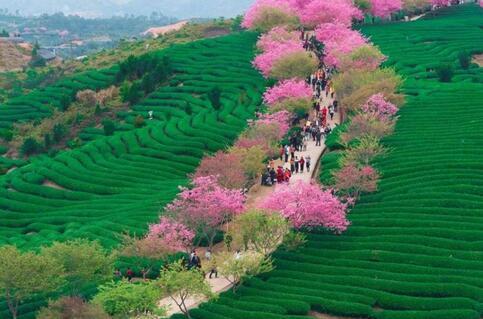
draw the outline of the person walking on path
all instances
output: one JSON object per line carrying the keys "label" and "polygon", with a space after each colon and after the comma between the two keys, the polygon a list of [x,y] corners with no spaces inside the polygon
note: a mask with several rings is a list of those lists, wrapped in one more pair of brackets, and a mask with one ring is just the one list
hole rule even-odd
{"label": "person walking on path", "polygon": [[285,176],[284,174],[285,180],[285,182],[288,183],[290,182],[290,179],[292,175],[291,171],[287,168],[285,171]]}
{"label": "person walking on path", "polygon": [[298,175],[299,171],[299,161],[298,157],[295,157],[295,164],[294,162],[295,166],[295,173],[297,173]]}
{"label": "person walking on path", "polygon": [[303,156],[302,155],[299,161],[299,164],[301,173],[303,173],[304,172],[305,160]]}
{"label": "person walking on path", "polygon": [[320,129],[318,129],[316,135],[316,146],[321,146],[321,145],[322,131],[321,133]]}
{"label": "person walking on path", "polygon": [[311,159],[310,155],[307,155],[305,159],[306,164],[307,172],[310,172],[311,160]]}
{"label": "person walking on path", "polygon": [[290,170],[292,174],[295,172],[295,159],[292,157],[290,161]]}

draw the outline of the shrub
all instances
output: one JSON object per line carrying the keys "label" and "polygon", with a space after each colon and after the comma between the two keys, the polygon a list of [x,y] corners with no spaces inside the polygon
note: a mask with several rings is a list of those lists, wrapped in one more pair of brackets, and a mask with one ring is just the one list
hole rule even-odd
{"label": "shrub", "polygon": [[53,139],[56,143],[60,142],[63,137],[64,137],[66,129],[64,125],[60,124],[56,124],[53,128]]}
{"label": "shrub", "polygon": [[454,74],[454,71],[452,66],[448,64],[440,64],[436,69],[436,73],[441,83],[442,82],[451,82],[452,79]]}
{"label": "shrub", "polygon": [[460,64],[463,69],[467,69],[470,67],[472,58],[470,54],[467,52],[463,51],[458,54],[458,59]]}
{"label": "shrub", "polygon": [[219,87],[213,87],[208,93],[208,97],[212,105],[215,110],[219,110],[220,109],[222,105],[221,100],[221,91]]}
{"label": "shrub", "polygon": [[295,251],[297,250],[304,245],[307,241],[306,236],[304,233],[296,231],[290,231],[285,237],[283,241],[282,246],[285,250],[290,251]]}
{"label": "shrub", "polygon": [[93,107],[96,105],[97,101],[96,96],[96,92],[88,89],[89,90],[85,90],[77,92],[76,97],[77,101],[83,105],[89,107]]}
{"label": "shrub", "polygon": [[115,130],[115,124],[112,120],[106,119],[102,121],[104,133],[106,136],[110,136],[114,134]]}
{"label": "shrub", "polygon": [[28,156],[36,153],[40,151],[41,149],[41,147],[38,141],[33,138],[29,137],[30,138],[25,139],[21,147],[21,154],[25,156]]}
{"label": "shrub", "polygon": [[76,319],[109,319],[110,317],[99,305],[86,303],[85,301],[78,297],[63,297],[58,300],[49,302],[48,307],[41,309],[36,318],[39,319],[59,319],[63,318]]}
{"label": "shrub", "polygon": [[134,120],[134,125],[136,128],[140,128],[144,126],[145,124],[145,120],[143,116],[139,115],[138,114]]}

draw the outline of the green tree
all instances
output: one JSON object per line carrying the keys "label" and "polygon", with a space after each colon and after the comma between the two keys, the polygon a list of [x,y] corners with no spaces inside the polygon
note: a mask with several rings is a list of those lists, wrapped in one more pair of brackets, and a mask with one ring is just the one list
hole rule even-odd
{"label": "green tree", "polygon": [[15,246],[5,246],[0,248],[0,291],[6,302],[13,319],[16,319],[18,315],[18,308],[20,303],[40,293],[46,293],[54,291],[61,287],[64,281],[63,273],[64,269],[58,262],[43,255],[39,255],[32,252],[21,253]]}
{"label": "green tree", "polygon": [[156,285],[160,288],[162,293],[167,296],[172,300],[173,300],[181,312],[190,319],[191,319],[186,303],[188,298],[197,297],[211,299],[216,297],[212,291],[210,285],[206,282],[202,273],[197,270],[189,270],[184,267],[180,261],[169,265],[166,269],[161,270],[160,277],[156,282]]}
{"label": "green tree", "polygon": [[215,110],[219,110],[222,106],[221,99],[221,91],[219,87],[213,87],[208,93],[208,97],[212,105]]}
{"label": "green tree", "polygon": [[35,319],[57,319],[61,318],[76,319],[109,319],[111,318],[100,305],[87,303],[81,297],[63,297],[55,301],[50,301],[48,307],[41,308]]}
{"label": "green tree", "polygon": [[8,38],[9,37],[9,33],[4,29],[3,28],[1,34],[0,32],[0,37]]}
{"label": "green tree", "polygon": [[454,75],[454,71],[452,66],[448,64],[440,64],[436,69],[436,74],[437,74],[440,81],[441,82],[451,82]]}
{"label": "green tree", "polygon": [[232,19],[232,20],[230,28],[232,32],[239,32],[243,30],[243,29],[241,26],[243,19],[243,15],[239,15]]}
{"label": "green tree", "polygon": [[104,133],[106,136],[110,136],[114,134],[115,130],[115,124],[112,120],[106,119],[102,121],[104,132]]}
{"label": "green tree", "polygon": [[52,144],[52,139],[50,134],[48,133],[44,135],[44,147],[47,151],[49,149]]}
{"label": "green tree", "polygon": [[236,292],[237,288],[246,280],[263,273],[273,270],[273,263],[271,259],[263,254],[252,251],[248,251],[238,256],[230,253],[222,253],[215,256],[216,264],[218,267],[218,273],[233,285],[233,291]]}
{"label": "green tree", "polygon": [[268,255],[276,249],[283,241],[285,236],[289,233],[290,229],[289,223],[284,217],[279,214],[257,210],[252,210],[236,217],[232,224],[231,222],[229,233],[234,240],[235,245],[244,246],[245,250],[252,249],[264,255]]}
{"label": "green tree", "polygon": [[21,154],[25,156],[29,156],[36,153],[40,151],[41,147],[41,146],[38,141],[31,137],[29,137],[25,139],[21,147],[21,151],[20,149]]}
{"label": "green tree", "polygon": [[66,129],[64,125],[60,124],[56,124],[53,128],[53,139],[56,143],[60,142],[65,135],[65,133]]}
{"label": "green tree", "polygon": [[463,51],[458,54],[458,59],[460,64],[463,69],[467,69],[470,67],[471,63],[471,56],[468,52],[464,51]]}
{"label": "green tree", "polygon": [[79,239],[63,243],[56,242],[51,246],[41,248],[42,255],[47,257],[51,260],[55,261],[64,267],[69,289],[72,295],[77,295],[82,287],[88,283],[91,284],[95,283],[99,284],[111,278],[114,270],[114,266],[115,254],[106,252],[98,242],[93,242],[83,239]]}
{"label": "green tree", "polygon": [[99,288],[99,293],[94,297],[93,302],[95,304],[101,305],[108,314],[121,318],[130,318],[148,313],[159,315],[165,315],[165,311],[157,306],[158,303],[162,296],[160,290],[154,283],[150,282],[131,283],[125,280],[117,282],[114,282],[104,285]]}
{"label": "green tree", "polygon": [[318,65],[318,61],[314,54],[304,52],[295,52],[284,57],[276,61],[270,73],[270,76],[279,80],[294,78],[294,77],[301,78],[305,78],[317,70]]}
{"label": "green tree", "polygon": [[128,83],[124,83],[121,87],[120,91],[121,99],[124,102],[130,103],[132,105],[136,103],[143,97],[143,93],[141,84],[139,81],[135,81],[130,86]]}
{"label": "green tree", "polygon": [[145,120],[143,116],[141,115],[137,115],[135,119],[134,120],[134,125],[136,128],[140,128],[144,126],[145,124]]}

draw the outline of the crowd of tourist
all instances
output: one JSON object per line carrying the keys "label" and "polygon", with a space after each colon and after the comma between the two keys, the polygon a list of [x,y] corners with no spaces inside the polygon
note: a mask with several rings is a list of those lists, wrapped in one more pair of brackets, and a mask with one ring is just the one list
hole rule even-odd
{"label": "crowd of tourist", "polygon": [[[312,104],[312,109],[306,119],[301,125],[300,130],[296,130],[292,135],[288,137],[288,143],[280,147],[279,165],[276,165],[276,160],[272,159],[269,163],[266,170],[262,176],[262,185],[267,186],[284,183],[289,183],[293,175],[311,171],[312,159],[309,153],[307,153],[309,141],[315,142],[316,147],[322,147],[322,140],[330,134],[333,128],[329,122],[334,120],[334,116],[338,111],[338,102],[335,98],[335,93],[330,79],[334,69],[322,65],[319,69],[305,80],[311,87],[313,91]],[[313,51],[317,47],[314,40],[308,34],[301,30],[301,38],[305,38],[306,48]]]}

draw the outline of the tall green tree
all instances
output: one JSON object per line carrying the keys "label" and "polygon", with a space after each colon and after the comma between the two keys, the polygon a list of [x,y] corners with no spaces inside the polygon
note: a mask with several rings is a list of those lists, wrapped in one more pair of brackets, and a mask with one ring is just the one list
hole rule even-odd
{"label": "tall green tree", "polygon": [[164,315],[165,313],[162,308],[161,310],[157,305],[162,296],[160,289],[152,283],[143,282],[134,284],[125,280],[114,283],[114,282],[104,285],[99,288],[99,292],[94,298],[92,303],[100,305],[109,314],[118,318],[130,318],[149,313],[149,314]]}
{"label": "tall green tree", "polygon": [[66,278],[71,295],[78,295],[81,288],[87,284],[95,283],[99,284],[109,280],[112,276],[114,269],[115,254],[107,252],[98,242],[81,239],[76,240],[70,241],[64,243],[56,242],[51,246],[42,248],[41,253],[48,258],[63,266],[65,270]]}
{"label": "tall green tree", "polygon": [[5,246],[0,248],[0,291],[6,301],[9,311],[14,319],[18,318],[18,308],[21,303],[37,294],[50,292],[59,289],[64,282],[64,271],[63,266],[59,262],[44,255],[39,255],[32,252],[21,253],[15,246]]}
{"label": "tall green tree", "polygon": [[221,89],[218,87],[213,87],[208,93],[208,97],[212,105],[215,110],[219,110],[220,109],[222,105],[221,100]]}
{"label": "tall green tree", "polygon": [[160,278],[156,281],[156,285],[160,288],[162,293],[170,298],[184,315],[190,319],[191,317],[186,304],[187,298],[199,297],[209,299],[215,298],[216,296],[211,290],[210,285],[206,282],[202,273],[197,270],[188,270],[180,262],[176,262],[161,271]]}

